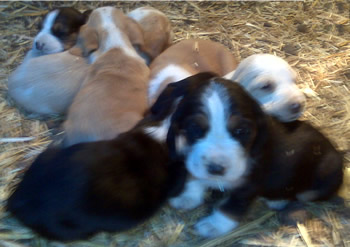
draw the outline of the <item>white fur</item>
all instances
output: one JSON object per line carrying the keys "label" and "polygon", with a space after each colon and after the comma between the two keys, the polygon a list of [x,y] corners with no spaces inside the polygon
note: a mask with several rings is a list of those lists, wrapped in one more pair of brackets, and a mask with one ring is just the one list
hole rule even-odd
{"label": "white fur", "polygon": [[170,64],[164,68],[150,80],[149,86],[148,93],[149,100],[153,99],[157,96],[156,95],[159,90],[159,88],[165,80],[170,79],[172,80],[169,82],[175,82],[186,78],[192,75],[192,74],[180,66],[174,64]]}
{"label": "white fur", "polygon": [[[265,112],[275,116],[285,122],[292,121],[300,117],[302,112],[293,113],[290,109],[292,103],[298,103],[304,106],[305,102],[305,96],[298,88],[295,83],[296,78],[296,74],[286,61],[276,56],[268,54],[257,54],[248,57],[241,62],[235,71],[228,74],[223,77],[240,83],[262,106]],[[270,91],[265,91],[261,89],[261,86],[268,82],[274,84],[274,89]]]}
{"label": "white fur", "polygon": [[[227,93],[224,88],[220,85],[212,83],[202,97],[202,102],[209,121],[209,129],[204,138],[202,138],[190,147],[191,149],[186,159],[186,166],[189,172],[197,179],[213,180],[215,181],[219,180],[224,182],[224,184],[235,184],[243,176],[246,171],[248,161],[244,149],[239,142],[232,138],[227,129],[227,122],[229,115],[229,99]],[[212,163],[221,165],[226,168],[226,172],[222,175],[213,175],[207,172],[207,165]]]}
{"label": "white fur", "polygon": [[167,135],[169,129],[171,116],[162,121],[160,126],[154,126],[145,128],[145,133],[151,136],[156,140],[160,142],[165,142]]}
{"label": "white fur", "polygon": [[286,207],[286,205],[290,202],[287,200],[265,200],[265,202],[270,209],[279,210],[280,210]]}
{"label": "white fur", "polygon": [[107,35],[103,42],[104,43],[99,44],[100,46],[99,50],[91,54],[89,58],[89,62],[92,63],[96,61],[99,56],[103,54],[109,50],[113,48],[119,48],[123,50],[128,56],[133,57],[138,59],[142,59],[137,53],[128,39],[120,30],[117,26],[115,22],[113,17],[113,13],[114,7],[103,7],[94,11],[100,12],[101,20],[101,28],[105,31]]}
{"label": "white fur", "polygon": [[40,43],[44,47],[39,51],[45,54],[49,54],[56,53],[60,52],[64,50],[64,46],[58,38],[52,34],[51,29],[55,22],[56,18],[59,13],[59,10],[55,10],[48,13],[43,22],[43,26],[42,30],[38,33],[34,40],[33,45],[33,49],[36,50],[36,43]]}
{"label": "white fur", "polygon": [[202,219],[197,223],[196,222],[195,228],[198,234],[204,237],[209,238],[213,238],[227,233],[231,231],[239,225],[240,224],[236,221],[226,216],[226,215],[219,211],[214,211],[214,213],[209,216]]}
{"label": "white fur", "polygon": [[204,199],[204,195],[207,188],[207,186],[202,181],[198,180],[193,180],[186,183],[184,191],[178,196],[169,200],[169,202],[171,206],[177,209],[188,210],[193,209],[197,207],[203,203]]}
{"label": "white fur", "polygon": [[128,13],[127,15],[131,18],[138,22],[139,22],[144,18],[150,15],[154,14],[166,16],[162,12],[152,8],[148,7],[140,7]]}

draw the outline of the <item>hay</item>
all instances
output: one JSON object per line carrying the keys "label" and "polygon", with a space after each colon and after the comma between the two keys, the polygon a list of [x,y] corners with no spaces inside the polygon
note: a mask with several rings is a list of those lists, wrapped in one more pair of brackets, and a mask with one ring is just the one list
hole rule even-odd
{"label": "hay", "polygon": [[109,2],[0,2],[0,96],[0,246],[16,247],[31,246],[55,247],[78,246],[141,246],[283,246],[350,246],[350,215],[348,207],[350,200],[350,175],[347,169],[347,183],[340,193],[345,199],[345,204],[332,202],[310,204],[306,208],[315,217],[304,224],[293,227],[282,226],[275,214],[269,211],[259,201],[255,204],[240,228],[226,236],[213,240],[204,240],[195,235],[192,227],[198,218],[204,215],[204,208],[184,213],[165,207],[155,217],[129,232],[117,234],[100,234],[87,241],[79,241],[65,244],[48,241],[39,237],[13,219],[4,210],[5,201],[14,184],[18,182],[25,169],[35,157],[47,147],[57,132],[57,126],[61,119],[39,119],[17,110],[7,98],[6,93],[7,77],[21,61],[26,51],[30,48],[32,40],[37,31],[36,26],[41,16],[54,6],[73,6],[83,10],[105,5],[112,5],[128,11],[140,6],[150,5],[166,13],[173,23],[176,41],[189,38],[211,39],[226,45],[239,60],[255,53],[272,53],[284,58],[296,69],[299,79],[299,87],[307,94],[308,105],[303,117],[322,130],[340,150],[345,153],[345,165],[350,168],[350,25],[349,17],[350,4],[347,0],[318,0],[305,2]]}

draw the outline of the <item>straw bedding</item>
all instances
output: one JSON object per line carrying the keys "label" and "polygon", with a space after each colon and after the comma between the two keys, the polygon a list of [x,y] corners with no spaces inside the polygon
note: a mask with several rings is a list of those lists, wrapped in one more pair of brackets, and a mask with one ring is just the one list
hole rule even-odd
{"label": "straw bedding", "polygon": [[[350,19],[350,3],[345,0],[316,0],[301,2],[104,2],[0,2],[0,191],[0,246],[16,247],[24,246],[173,246],[350,246],[350,191]],[[5,200],[32,160],[59,134],[58,127],[62,119],[54,117],[44,119],[18,110],[7,96],[7,77],[21,61],[25,53],[31,46],[32,39],[37,31],[37,24],[41,16],[54,7],[64,5],[84,10],[104,5],[112,5],[128,11],[140,6],[150,5],[166,13],[172,22],[176,41],[188,38],[210,39],[226,45],[239,60],[255,53],[273,53],[286,59],[298,72],[298,84],[307,96],[307,107],[303,117],[321,129],[341,151],[345,152],[345,185],[340,193],[344,200],[306,205],[307,212],[313,217],[309,220],[294,226],[283,226],[281,215],[268,210],[260,201],[256,203],[240,228],[228,235],[214,240],[207,240],[196,237],[192,229],[194,222],[208,210],[203,207],[191,212],[177,212],[166,206],[155,217],[137,228],[125,233],[113,234],[100,234],[89,240],[63,244],[42,239],[21,225],[4,210]]]}

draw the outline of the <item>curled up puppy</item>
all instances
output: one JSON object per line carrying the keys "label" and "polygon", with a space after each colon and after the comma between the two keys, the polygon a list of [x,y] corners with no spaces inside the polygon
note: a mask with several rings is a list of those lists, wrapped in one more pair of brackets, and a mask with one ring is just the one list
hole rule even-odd
{"label": "curled up puppy", "polygon": [[[74,55],[70,51],[65,49],[71,48],[74,44],[80,27],[85,22],[87,13],[83,14],[72,8],[62,8],[51,11],[44,19],[43,28],[36,37],[33,44],[33,48],[29,51],[21,65],[9,76],[8,83],[8,93],[18,106],[31,113],[42,115],[62,114],[66,113],[72,101],[87,73],[88,65],[83,57]],[[74,51],[78,48],[72,48]]]}
{"label": "curled up puppy", "polygon": [[103,7],[95,10],[91,13],[88,22],[81,28],[78,40],[77,46],[81,48],[83,52],[83,56],[87,58],[91,63],[89,71],[85,79],[68,112],[67,119],[64,124],[65,136],[64,145],[69,146],[78,143],[112,139],[121,133],[130,130],[143,116],[148,107],[147,102],[147,87],[149,75],[149,69],[141,57],[138,55],[133,46],[139,46],[142,50],[144,43],[142,30],[136,21],[126,16],[118,9],[111,7]]}
{"label": "curled up puppy", "polygon": [[77,144],[67,148],[50,148],[40,154],[24,175],[22,180],[8,200],[7,209],[24,224],[43,236],[52,240],[68,241],[85,239],[101,231],[113,232],[127,230],[138,225],[153,215],[166,201],[169,197],[178,194],[182,189],[186,174],[186,170],[181,162],[170,163],[166,141],[166,133],[163,129],[168,126],[169,120],[162,117],[145,117],[136,127],[112,140]]}
{"label": "curled up puppy", "polygon": [[130,11],[127,15],[131,18],[138,22],[141,27],[143,31],[144,37],[144,51],[141,51],[138,46],[136,49],[142,56],[146,61],[147,65],[162,52],[172,44],[173,36],[172,28],[171,23],[167,16],[162,12],[154,8],[149,6],[144,6]]}
{"label": "curled up puppy", "polygon": [[208,188],[228,191],[228,195],[211,214],[198,222],[195,227],[199,235],[206,237],[215,237],[229,232],[238,226],[240,220],[256,197],[263,197],[269,200],[268,206],[275,208],[281,208],[291,201],[297,200],[303,202],[322,200],[326,200],[335,194],[341,185],[343,176],[343,157],[319,131],[306,122],[298,121],[283,123],[264,113],[258,104],[236,83],[207,74],[199,74],[178,82],[169,84],[162,94],[168,97],[158,98],[157,108],[153,109],[155,115],[177,105],[170,121],[170,126],[167,138],[170,155],[175,160],[183,160],[190,176],[181,195],[170,200],[172,206],[179,209],[190,210],[204,203],[204,194]]}

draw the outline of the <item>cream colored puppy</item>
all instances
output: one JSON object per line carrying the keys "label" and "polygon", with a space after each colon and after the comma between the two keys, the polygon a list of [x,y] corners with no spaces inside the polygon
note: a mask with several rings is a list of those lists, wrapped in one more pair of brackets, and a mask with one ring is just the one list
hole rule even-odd
{"label": "cream colored puppy", "polygon": [[145,6],[136,9],[128,13],[127,15],[132,18],[139,23],[143,31],[144,35],[145,42],[144,47],[147,54],[143,54],[143,56],[146,60],[148,64],[163,51],[167,48],[172,44],[173,36],[172,28],[171,23],[167,16],[162,12],[154,8],[149,6]]}
{"label": "cream colored puppy", "polygon": [[256,99],[267,113],[276,117],[283,122],[293,121],[299,118],[303,111],[306,100],[304,94],[299,89],[296,84],[296,74],[289,64],[281,58],[270,54],[255,54],[241,61],[236,70],[225,76],[225,78],[238,82]]}
{"label": "cream colored puppy", "polygon": [[149,69],[142,58],[138,54],[132,45],[138,45],[142,51],[144,46],[144,42],[142,30],[138,24],[132,19],[126,16],[118,9],[111,7],[104,7],[96,9],[92,12],[87,23],[81,28],[77,46],[81,48],[85,57],[92,63],[88,74],[82,86],[69,110],[67,119],[64,124],[65,134],[64,145],[68,146],[76,143],[112,139],[119,134],[132,128],[142,117],[147,108],[147,84],[149,77]]}

